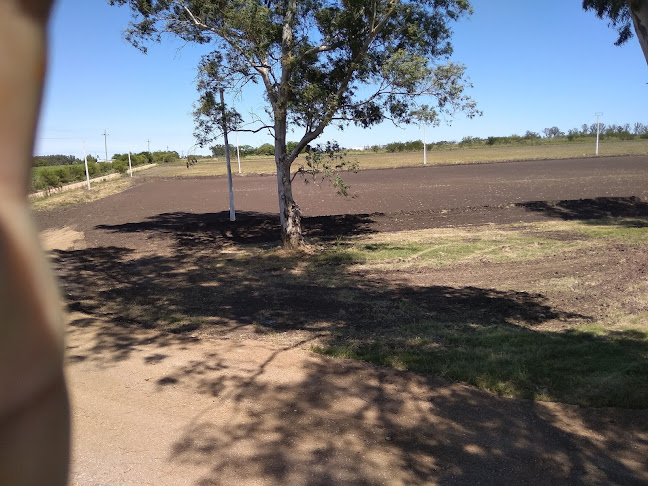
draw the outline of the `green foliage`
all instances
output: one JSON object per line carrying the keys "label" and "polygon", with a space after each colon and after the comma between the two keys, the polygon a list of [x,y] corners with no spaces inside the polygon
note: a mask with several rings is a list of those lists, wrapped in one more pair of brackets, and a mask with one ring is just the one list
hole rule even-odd
{"label": "green foliage", "polygon": [[171,163],[177,161],[180,157],[177,151],[159,151],[151,153],[145,152],[146,156],[150,163]]}
{"label": "green foliage", "polygon": [[207,55],[201,62],[198,72],[209,73],[199,79],[198,88],[200,92],[200,96],[193,113],[195,122],[194,135],[201,147],[208,145],[224,135],[226,128],[228,132],[236,131],[242,122],[242,116],[235,110],[224,107],[216,97],[216,92],[218,92],[220,87],[219,78],[212,77],[212,69],[218,69],[218,67],[213,65],[214,61]]}
{"label": "green foliage", "polygon": [[[544,130],[547,137],[543,138],[538,132],[528,131],[522,136],[514,134],[509,136],[490,136],[485,138],[466,136],[460,142],[450,141],[440,141],[428,144],[428,149],[461,148],[470,148],[492,146],[506,146],[535,145],[568,141],[576,143],[591,142],[596,134],[597,127],[596,123],[589,125],[583,124],[581,128],[569,129],[567,135],[557,127],[548,128]],[[601,140],[625,140],[648,139],[648,124],[637,123],[632,126],[628,123],[621,125],[612,124],[608,126],[602,123],[599,126]],[[421,141],[410,141],[408,142],[394,142],[383,145],[376,145],[366,148],[374,152],[383,151],[391,153],[422,151],[423,145]]]}
{"label": "green foliage", "polygon": [[114,160],[112,165],[115,170],[123,174],[127,172],[128,168],[128,162],[123,160]]}
{"label": "green foliage", "polygon": [[466,136],[459,142],[459,146],[463,147],[466,146],[480,145],[484,142],[483,141],[482,139],[478,137]]}
{"label": "green foliage", "polygon": [[64,155],[48,155],[44,156],[36,156],[33,158],[32,167],[40,167],[51,166],[66,165],[83,164],[83,161],[71,155],[68,156]]}
{"label": "green foliage", "polygon": [[220,144],[217,144],[210,147],[211,152],[213,157],[220,157],[225,156],[225,146]]}
{"label": "green foliage", "polygon": [[[345,196],[349,195],[349,187],[342,178],[340,172],[345,171],[357,172],[359,167],[357,161],[351,161],[347,159],[347,153],[342,150],[336,142],[327,142],[324,146],[308,147],[305,159],[305,164],[300,166],[293,178],[299,174],[304,175],[310,175],[313,180],[321,179],[321,181],[330,180],[338,195]],[[304,178],[305,182],[309,182],[309,178]]]}
{"label": "green foliage", "polygon": [[423,151],[423,142],[419,140],[403,142],[396,142],[388,143],[382,147],[389,153],[407,152],[414,151]]}
{"label": "green foliage", "polygon": [[255,154],[258,155],[274,155],[275,153],[275,146],[269,143],[265,143],[258,148],[256,149]]}
{"label": "green foliage", "polygon": [[591,407],[612,406],[628,408],[646,408],[648,391],[645,380],[648,367],[643,357],[648,341],[648,333],[640,331],[615,331],[602,336],[591,332],[585,326],[567,333],[541,332],[496,323],[480,326],[458,325],[452,321],[446,322],[429,319],[403,324],[399,338],[379,338],[373,342],[345,343],[315,348],[316,352],[334,356],[363,360],[384,366],[390,366],[426,374],[434,374],[473,385],[502,396],[565,402]]}
{"label": "green foliage", "polygon": [[630,9],[639,10],[640,6],[642,0],[583,0],[582,4],[582,8],[587,11],[592,10],[601,19],[608,19],[610,27],[616,29],[618,33],[618,37],[615,45],[620,46],[629,40],[632,36],[632,18]]}
{"label": "green foliage", "polygon": [[[31,187],[32,191],[39,191],[43,190],[48,191],[59,188],[63,185],[85,180],[86,176],[84,163],[79,161],[79,163],[61,165],[57,166],[37,166],[32,169],[31,180]],[[100,176],[114,172],[122,167],[123,162],[119,162],[115,165],[110,163],[97,163],[95,157],[88,157],[88,173],[91,178]],[[64,156],[52,156],[52,160],[60,160],[59,157],[64,157],[64,160],[71,160]],[[126,163],[127,168],[127,158]]]}

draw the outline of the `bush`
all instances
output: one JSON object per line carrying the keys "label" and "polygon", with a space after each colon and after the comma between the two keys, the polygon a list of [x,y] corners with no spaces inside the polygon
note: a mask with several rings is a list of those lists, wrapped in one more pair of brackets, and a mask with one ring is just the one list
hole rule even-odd
{"label": "bush", "polygon": [[113,169],[123,174],[127,172],[128,168],[128,162],[123,160],[114,160],[114,161],[112,165]]}
{"label": "bush", "polygon": [[395,142],[385,145],[385,150],[390,153],[400,152],[423,151],[423,143],[419,140],[415,141],[401,142]]}
{"label": "bush", "polygon": [[39,173],[43,181],[45,188],[49,189],[56,188],[60,187],[62,184],[58,174],[55,168],[47,167]]}

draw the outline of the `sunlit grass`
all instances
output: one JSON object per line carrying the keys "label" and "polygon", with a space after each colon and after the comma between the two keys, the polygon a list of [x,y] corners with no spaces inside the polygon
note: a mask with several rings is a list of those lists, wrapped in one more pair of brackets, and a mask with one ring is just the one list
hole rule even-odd
{"label": "sunlit grass", "polygon": [[[442,312],[434,318],[415,301],[384,302],[366,303],[375,309],[375,327],[368,331],[339,331],[330,339],[313,347],[316,352],[336,357],[358,359],[385,366],[427,374],[433,374],[469,384],[502,396],[573,403],[588,406],[612,406],[648,409],[648,313],[630,314],[621,307],[612,310],[606,319],[592,322],[580,317],[555,329],[520,325],[504,317],[494,320],[497,309],[485,316]],[[436,267],[450,267],[469,264],[479,258],[494,262],[520,262],[542,259],[547,253],[574,252],[615,240],[644,245],[648,243],[648,218],[619,218],[590,222],[549,222],[456,229],[450,228],[379,234],[332,245],[317,256],[318,261],[327,264],[342,264],[371,273],[385,269],[404,271],[413,264]],[[579,280],[569,273],[550,286],[565,292],[574,292]],[[595,284],[598,275],[591,274],[587,277]]]}
{"label": "sunlit grass", "polygon": [[85,187],[70,190],[61,192],[52,192],[49,196],[35,197],[29,201],[32,209],[38,211],[49,210],[58,207],[85,203],[104,198],[123,191],[127,189],[133,185],[133,179],[129,177],[124,177],[116,179],[93,183],[90,190]]}
{"label": "sunlit grass", "polygon": [[607,332],[600,326],[579,326],[567,332],[542,332],[503,324],[471,325],[424,320],[413,326],[404,323],[398,327],[398,336],[379,336],[368,342],[355,340],[349,344],[340,336],[337,344],[314,347],[315,351],[331,356],[364,360],[376,364],[441,376],[476,386],[502,396],[540,400],[558,401],[589,406],[612,406],[632,408],[648,408],[648,355],[648,325],[641,328]]}
{"label": "sunlit grass", "polygon": [[[502,146],[429,150],[427,157],[427,165],[448,165],[497,162],[521,160],[563,159],[594,156],[594,147],[584,144],[563,144],[565,145]],[[184,162],[161,165],[148,171],[147,175],[161,177],[195,177],[222,176],[227,174],[225,159],[221,157],[214,159],[200,159],[197,164],[187,168]],[[422,153],[411,152],[401,153],[378,153],[364,151],[362,152],[349,152],[347,158],[358,161],[361,169],[386,169],[424,165]],[[648,155],[648,139],[638,141],[614,142],[601,143],[599,152],[601,156],[620,155]],[[256,174],[274,174],[276,170],[273,156],[253,156],[241,158],[241,176]],[[234,156],[231,160],[232,173],[238,177],[238,160]],[[298,168],[301,158],[293,164],[293,169]]]}

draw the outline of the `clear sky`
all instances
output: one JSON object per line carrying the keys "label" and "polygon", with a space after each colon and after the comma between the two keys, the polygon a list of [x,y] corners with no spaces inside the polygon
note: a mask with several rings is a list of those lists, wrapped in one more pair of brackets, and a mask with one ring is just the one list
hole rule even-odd
{"label": "clear sky", "polygon": [[[623,47],[615,47],[616,33],[590,12],[583,12],[580,0],[473,0],[474,15],[455,25],[453,40],[455,50],[452,60],[466,65],[473,87],[470,94],[484,113],[482,117],[470,120],[459,114],[451,123],[427,130],[427,141],[460,140],[466,136],[505,136],[530,130],[539,132],[554,125],[564,130],[595,122],[594,112],[604,112],[601,121],[608,124],[648,122],[648,69],[636,37]],[[185,46],[171,38],[150,47],[146,56],[123,40],[122,32],[131,17],[127,8],[109,7],[106,0],[57,0],[50,26],[50,65],[35,150],[36,154],[72,154],[81,157],[84,140],[89,154],[104,157],[104,129],[107,133],[108,154],[148,150],[164,150],[168,148],[179,152],[208,153],[208,149],[196,149],[193,134],[192,106],[197,98],[195,87],[196,68],[201,55],[209,50],[206,46]],[[422,138],[422,130],[414,125],[400,129],[389,123],[364,130],[354,127],[326,130],[321,140],[335,140],[346,148]],[[254,112],[262,115],[264,103],[260,88],[253,87],[240,99],[228,99],[243,114]],[[241,133],[238,142],[255,146],[272,141],[270,135]]]}

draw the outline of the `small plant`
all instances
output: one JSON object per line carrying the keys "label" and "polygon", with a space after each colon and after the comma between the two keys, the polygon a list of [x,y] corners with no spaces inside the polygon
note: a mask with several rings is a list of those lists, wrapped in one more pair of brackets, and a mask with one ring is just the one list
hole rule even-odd
{"label": "small plant", "polygon": [[[346,158],[347,153],[340,148],[337,142],[327,142],[325,146],[319,145],[315,147],[308,147],[306,151],[305,164],[300,166],[293,176],[293,180],[299,174],[311,176],[313,180],[320,178],[320,183],[327,179],[331,182],[338,195],[348,196],[350,187],[343,179],[339,172],[346,171],[351,171],[355,173],[359,170],[359,165],[357,161],[351,161]],[[304,180],[308,183],[309,179],[305,177]]]}

